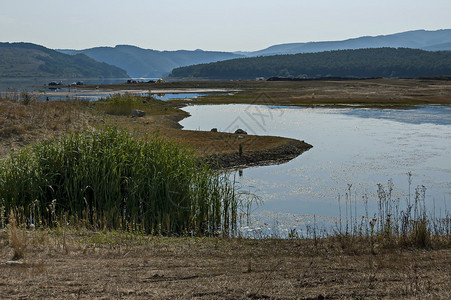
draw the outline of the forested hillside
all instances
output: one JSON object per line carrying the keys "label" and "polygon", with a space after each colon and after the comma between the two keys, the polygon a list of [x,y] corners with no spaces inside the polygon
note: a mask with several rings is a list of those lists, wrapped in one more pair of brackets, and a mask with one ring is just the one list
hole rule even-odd
{"label": "forested hillside", "polygon": [[83,54],[78,54],[73,56],[64,54],[38,45],[27,43],[0,43],[0,77],[7,77],[11,78],[18,77],[48,77],[71,78],[95,78],[99,77],[108,78],[129,78],[125,71],[117,67],[109,65],[105,63],[100,63]]}
{"label": "forested hillside", "polygon": [[268,78],[272,76],[301,78],[336,77],[354,77],[358,78],[381,77],[413,77],[451,75],[451,51],[440,51],[434,52],[404,48],[377,48],[375,49],[366,49],[331,51],[290,55],[281,55],[236,59],[214,63],[204,64],[178,68],[174,69],[170,76],[180,78],[233,79],[254,79],[258,77]]}

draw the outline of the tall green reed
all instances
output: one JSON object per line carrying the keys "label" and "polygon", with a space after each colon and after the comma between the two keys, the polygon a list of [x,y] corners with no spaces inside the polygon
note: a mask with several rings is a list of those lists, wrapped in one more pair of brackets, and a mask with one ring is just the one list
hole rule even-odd
{"label": "tall green reed", "polygon": [[3,201],[5,211],[19,207],[23,208],[24,213],[32,224],[55,225],[65,213],[74,222],[81,222],[95,228],[140,230],[149,234],[180,235],[192,234],[197,235],[231,235],[236,231],[237,215],[241,204],[233,183],[227,176],[199,163],[193,153],[186,149],[155,136],[139,139],[133,137],[130,133],[114,128],[107,128],[103,130],[70,135],[37,144],[14,153],[7,159],[0,163],[0,197]]}

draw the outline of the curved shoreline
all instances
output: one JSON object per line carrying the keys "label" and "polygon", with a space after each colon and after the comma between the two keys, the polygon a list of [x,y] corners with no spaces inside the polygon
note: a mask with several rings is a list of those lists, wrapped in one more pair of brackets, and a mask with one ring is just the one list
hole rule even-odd
{"label": "curved shoreline", "polygon": [[[278,145],[259,150],[243,151],[241,155],[237,152],[231,153],[225,153],[205,155],[199,157],[199,161],[204,162],[212,168],[215,169],[230,169],[235,168],[240,169],[255,166],[260,166],[280,164],[290,161],[313,147],[312,145],[300,140],[283,137],[277,137],[283,139],[283,143],[279,143]],[[182,116],[176,116],[171,120],[175,121],[173,127],[183,131],[183,127],[179,122],[186,118],[191,117],[192,116],[188,113]],[[236,135],[234,134],[217,132],[216,134]],[[178,108],[186,106],[186,104],[180,107]],[[253,137],[253,135],[249,135],[249,137]]]}
{"label": "curved shoreline", "polygon": [[213,154],[201,159],[210,166],[215,169],[248,168],[246,167],[280,164],[287,162],[293,159],[312,148],[313,146],[303,141],[287,138],[286,143],[278,146],[261,150],[245,152],[240,155],[237,153],[217,154]]}

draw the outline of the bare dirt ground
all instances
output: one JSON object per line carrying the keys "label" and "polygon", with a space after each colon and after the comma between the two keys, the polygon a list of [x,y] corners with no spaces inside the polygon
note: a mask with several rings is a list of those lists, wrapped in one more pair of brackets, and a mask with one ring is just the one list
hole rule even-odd
{"label": "bare dirt ground", "polygon": [[25,105],[18,100],[0,99],[0,157],[3,157],[12,151],[35,142],[57,136],[70,131],[78,131],[91,128],[92,121],[94,118],[91,113],[83,109],[78,105],[74,103],[54,102],[50,103],[46,102],[36,103]]}
{"label": "bare dirt ground", "polygon": [[0,298],[5,299],[253,299],[451,299],[451,250],[381,250],[371,254],[365,240],[354,244],[352,251],[343,250],[334,239],[308,240],[260,240],[205,238],[173,238],[151,237],[120,233],[69,233],[65,235],[61,231],[50,233],[43,231],[27,232],[25,257],[18,261],[9,261],[13,251],[8,244],[6,231],[0,232]]}

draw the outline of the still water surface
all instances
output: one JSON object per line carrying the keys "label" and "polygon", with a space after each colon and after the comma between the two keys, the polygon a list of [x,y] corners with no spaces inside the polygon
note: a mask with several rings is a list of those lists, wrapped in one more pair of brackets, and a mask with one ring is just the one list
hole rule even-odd
{"label": "still water surface", "polygon": [[[151,91],[142,89],[132,84],[128,85],[129,89],[125,90],[108,90],[107,88],[92,90],[83,90],[83,85],[74,85],[78,80],[84,84],[95,85],[101,85],[125,83],[129,78],[109,78],[91,79],[87,78],[79,79],[61,79],[57,80],[50,78],[21,79],[7,78],[0,79],[0,96],[16,99],[20,97],[22,92],[26,92],[34,94],[38,100],[43,101],[47,100],[51,101],[62,100],[82,100],[95,101],[106,98],[114,94],[123,94],[127,93],[139,96],[148,96],[150,91],[151,96],[159,100],[169,100],[182,99],[187,101],[204,96],[224,94],[228,94],[230,91],[223,89],[198,89],[194,88],[188,89],[155,89]],[[150,80],[156,81],[159,78],[139,78],[138,81],[142,82],[146,82]],[[47,84],[52,81],[57,82],[61,82],[62,86],[48,86]],[[75,86],[68,86],[71,84]]]}
{"label": "still water surface", "polygon": [[254,213],[274,216],[278,219],[285,215],[298,216],[338,217],[338,196],[343,200],[351,185],[351,197],[357,201],[359,214],[363,214],[364,206],[361,196],[368,196],[370,213],[375,212],[377,200],[377,184],[387,184],[388,180],[392,180],[395,186],[394,197],[399,198],[403,204],[409,195],[408,172],[412,172],[411,195],[416,187],[422,185],[426,186],[426,201],[429,211],[443,214],[451,205],[451,107],[441,106],[427,106],[401,110],[349,108],[332,109],[328,108],[298,108],[238,105],[207,105],[203,106],[190,106],[183,108],[192,115],[181,122],[185,129],[196,130],[209,130],[214,127],[222,131],[232,132],[239,127],[252,134],[283,136],[307,141],[314,147],[286,164],[247,168],[238,179],[240,186],[257,194],[265,202]]}

